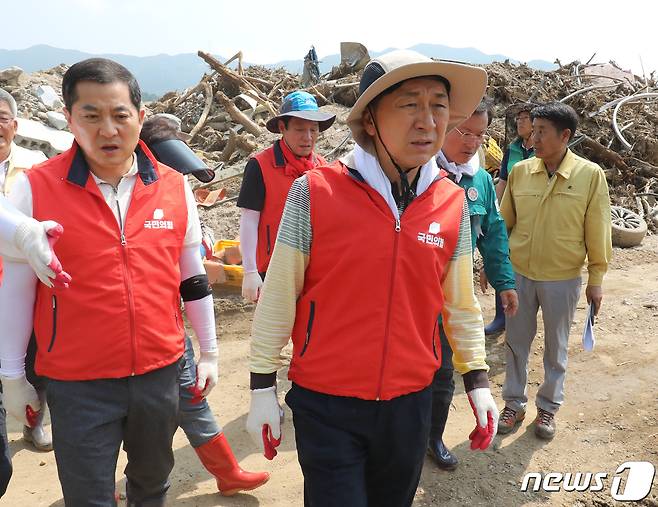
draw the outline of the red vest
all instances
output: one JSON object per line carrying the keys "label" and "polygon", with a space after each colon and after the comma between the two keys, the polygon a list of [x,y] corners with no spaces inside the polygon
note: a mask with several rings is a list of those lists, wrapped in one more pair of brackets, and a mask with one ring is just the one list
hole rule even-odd
{"label": "red vest", "polygon": [[[261,171],[265,188],[265,195],[264,206],[260,213],[258,232],[257,257],[257,270],[262,273],[266,272],[273,250],[286,199],[289,191],[297,176],[286,175],[286,160],[279,145],[281,141],[277,141],[269,148],[257,154],[254,158],[258,161]],[[317,167],[326,165],[325,159],[319,155],[313,154]]]}
{"label": "red vest", "polygon": [[158,162],[141,141],[136,151],[139,169],[127,214],[124,218],[124,236],[123,240],[116,220],[91,175],[83,155],[75,143],[71,149],[27,172],[33,195],[33,217],[38,220],[55,220],[64,226],[64,233],[53,249],[72,278],[70,289],[54,291],[38,283],[34,325],[38,348],[36,370],[40,375],[61,380],[84,380],[124,377],[143,374],[170,364],[182,356],[184,332],[179,300],[180,269],[179,261],[187,225],[187,215],[183,176]]}
{"label": "red vest", "polygon": [[374,400],[386,400],[421,390],[430,384],[441,360],[438,323],[444,300],[442,286],[448,264],[456,247],[464,203],[464,191],[446,178],[445,173],[407,207],[398,224],[386,202],[373,188],[356,180],[340,162],[329,167],[308,172],[313,238],[303,289],[296,306],[296,319],[292,334],[293,354],[288,377],[305,388],[328,394]]}

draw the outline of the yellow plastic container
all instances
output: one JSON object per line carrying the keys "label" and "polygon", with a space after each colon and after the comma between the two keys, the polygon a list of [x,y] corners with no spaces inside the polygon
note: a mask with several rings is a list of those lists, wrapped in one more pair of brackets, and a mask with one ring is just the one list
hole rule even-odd
{"label": "yellow plastic container", "polygon": [[487,143],[483,147],[485,150],[485,168],[488,172],[492,172],[499,169],[503,158],[503,154],[502,150],[494,138],[490,137]]}
{"label": "yellow plastic container", "polygon": [[[230,265],[224,264],[223,267],[226,280],[218,285],[225,285],[237,287],[241,287],[244,274],[243,267],[242,265]],[[236,240],[218,240],[213,246],[213,254],[217,253],[221,250],[230,247],[239,247],[240,242]]]}

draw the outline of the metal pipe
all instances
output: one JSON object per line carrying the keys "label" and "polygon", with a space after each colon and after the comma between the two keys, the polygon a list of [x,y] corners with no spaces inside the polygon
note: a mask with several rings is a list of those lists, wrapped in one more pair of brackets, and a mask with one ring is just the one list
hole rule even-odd
{"label": "metal pipe", "polygon": [[[631,126],[635,124],[635,122],[634,121],[630,121],[629,123],[620,128],[620,132],[622,132]],[[611,138],[607,145],[607,148],[611,148],[611,146],[614,140],[614,138]]]}
{"label": "metal pipe", "polygon": [[637,91],[632,94],[628,96],[624,97],[618,98],[605,104],[602,106],[596,111],[588,114],[588,118],[591,118],[603,112],[628,97],[632,97],[636,96],[638,93]]}
{"label": "metal pipe", "polygon": [[606,85],[594,85],[584,88],[578,90],[566,96],[559,100],[559,102],[564,103],[569,99],[580,94],[597,89],[616,87],[619,85],[617,84],[610,84]]}
{"label": "metal pipe", "polygon": [[612,119],[612,127],[615,134],[619,140],[626,149],[631,149],[632,145],[624,138],[618,126],[617,121],[617,115],[619,110],[624,103],[634,102],[639,99],[648,98],[654,99],[658,98],[658,93],[641,93],[643,94],[634,95],[623,99],[617,103],[613,112]]}

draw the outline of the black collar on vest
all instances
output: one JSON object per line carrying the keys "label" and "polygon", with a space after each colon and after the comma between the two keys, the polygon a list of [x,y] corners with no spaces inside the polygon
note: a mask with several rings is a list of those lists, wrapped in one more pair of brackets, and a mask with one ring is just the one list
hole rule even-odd
{"label": "black collar on vest", "polygon": [[351,176],[352,176],[358,181],[362,183],[366,183],[364,179],[359,172],[355,169],[347,167],[348,170]]}
{"label": "black collar on vest", "polygon": [[284,142],[282,140],[278,140],[274,143],[273,147],[275,163],[275,167],[285,167],[286,161],[282,150],[280,146],[280,142]]}
{"label": "black collar on vest", "polygon": [[[76,152],[68,172],[67,179],[70,182],[84,188],[89,176],[89,167],[87,162],[80,147],[76,145]],[[152,162],[142,148],[140,141],[135,151],[137,159],[138,170],[138,174],[144,185],[146,186],[158,180],[158,175]]]}

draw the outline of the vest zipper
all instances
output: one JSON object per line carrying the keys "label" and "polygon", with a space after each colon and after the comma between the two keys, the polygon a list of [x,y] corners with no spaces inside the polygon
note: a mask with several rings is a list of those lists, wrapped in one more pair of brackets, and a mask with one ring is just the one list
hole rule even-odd
{"label": "vest zipper", "polygon": [[267,242],[266,251],[267,255],[270,255],[271,251],[270,229],[270,227],[268,224],[266,227],[266,238]]}
{"label": "vest zipper", "polygon": [[400,218],[396,218],[395,223],[395,227],[394,246],[392,259],[391,279],[389,288],[388,305],[384,341],[379,382],[377,392],[376,401],[379,401],[381,397],[382,386],[387,353],[390,329],[390,322],[392,306],[392,300],[395,277],[397,263],[397,259],[399,239],[399,234],[401,230],[401,225]]}
{"label": "vest zipper", "polygon": [[47,352],[51,352],[55,342],[57,329],[57,300],[56,295],[52,295],[52,301],[53,317],[52,322],[53,324],[52,329],[51,340]]}
{"label": "vest zipper", "polygon": [[132,350],[131,376],[135,376],[136,352],[135,311],[134,298],[130,276],[129,272],[127,250],[127,242],[124,231],[124,223],[119,202],[117,188],[112,187],[115,197],[116,205],[118,214],[120,234],[120,238],[122,258],[122,265],[125,287],[127,292],[129,304],[129,316]]}

